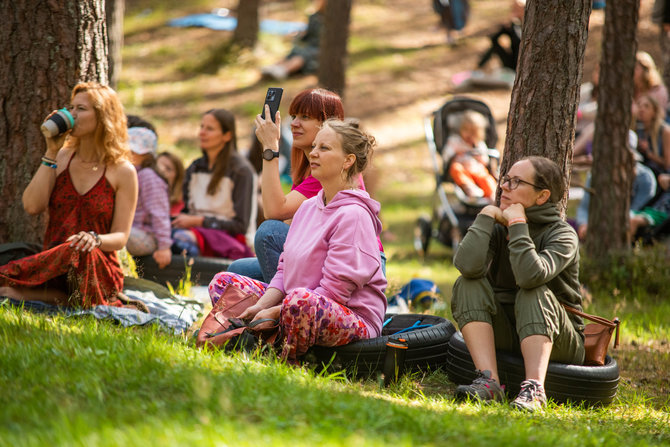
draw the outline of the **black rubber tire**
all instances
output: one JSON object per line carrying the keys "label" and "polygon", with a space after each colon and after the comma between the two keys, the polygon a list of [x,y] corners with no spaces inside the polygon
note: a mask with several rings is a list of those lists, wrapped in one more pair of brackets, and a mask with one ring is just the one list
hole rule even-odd
{"label": "black rubber tire", "polygon": [[[307,352],[304,361],[321,366],[328,366],[329,370],[339,370],[346,369],[358,377],[370,377],[383,370],[386,351],[386,344],[388,340],[402,338],[407,341],[408,348],[405,354],[404,367],[404,372],[436,370],[445,366],[448,341],[456,331],[454,325],[447,319],[433,315],[415,314],[387,314],[385,319],[394,318],[382,329],[382,336],[371,339],[363,340],[339,347],[330,347],[314,346]],[[432,324],[431,327],[418,329],[394,335],[398,331],[413,325],[417,320],[424,324]]]}
{"label": "black rubber tire", "polygon": [[163,269],[159,269],[157,264],[151,256],[134,257],[137,267],[138,276],[158,283],[163,285],[168,282],[175,288],[185,273],[185,266],[187,262],[193,261],[191,268],[191,283],[197,285],[208,285],[217,273],[227,270],[232,261],[228,259],[205,257],[199,257],[190,258],[185,261],[184,257],[180,255],[173,255],[170,264]]}
{"label": "black rubber tire", "polygon": [[[605,366],[592,366],[572,365],[550,362],[545,381],[545,390],[548,397],[559,403],[583,403],[590,406],[598,406],[610,404],[613,400],[617,392],[619,380],[619,368],[615,359],[607,356]],[[457,384],[470,384],[475,377],[475,368],[461,333],[457,332],[452,336],[448,345],[446,371],[450,380]],[[501,382],[505,385],[508,395],[512,398],[518,394],[520,385],[525,375],[522,356],[506,352],[498,351],[496,355],[499,375]]]}

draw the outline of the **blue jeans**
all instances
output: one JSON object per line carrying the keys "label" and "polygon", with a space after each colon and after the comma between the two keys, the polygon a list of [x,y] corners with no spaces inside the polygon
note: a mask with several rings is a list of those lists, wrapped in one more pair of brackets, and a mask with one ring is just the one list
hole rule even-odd
{"label": "blue jeans", "polygon": [[283,250],[284,244],[288,233],[289,225],[277,220],[266,220],[259,227],[256,232],[254,240],[254,245],[257,257],[253,258],[244,258],[234,261],[229,267],[227,271],[238,274],[267,283],[269,283],[276,274],[279,258]]}
{"label": "blue jeans", "polygon": [[173,229],[171,234],[173,241],[171,248],[172,253],[180,255],[185,252],[187,256],[192,257],[200,256],[200,249],[196,239],[192,231],[188,229]]}
{"label": "blue jeans", "polygon": [[[236,260],[228,267],[227,271],[245,276],[269,284],[276,273],[279,259],[282,252],[287,235],[289,226],[283,222],[275,220],[266,220],[259,227],[255,235],[254,244],[257,257],[253,258],[244,258]],[[386,256],[384,252],[380,252],[381,261],[381,265],[384,276],[386,276]]]}

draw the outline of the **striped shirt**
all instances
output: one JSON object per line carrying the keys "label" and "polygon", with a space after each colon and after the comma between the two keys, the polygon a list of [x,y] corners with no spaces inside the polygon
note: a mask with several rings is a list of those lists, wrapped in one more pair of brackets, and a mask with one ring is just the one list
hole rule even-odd
{"label": "striped shirt", "polygon": [[163,249],[170,248],[172,244],[171,235],[170,209],[168,189],[167,183],[151,168],[143,168],[138,171],[138,183],[139,189],[137,206],[132,226],[138,228],[151,234],[156,238],[158,249]]}

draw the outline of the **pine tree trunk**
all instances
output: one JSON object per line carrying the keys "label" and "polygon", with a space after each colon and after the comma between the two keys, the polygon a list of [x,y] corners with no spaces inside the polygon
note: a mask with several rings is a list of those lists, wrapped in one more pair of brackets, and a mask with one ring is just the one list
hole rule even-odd
{"label": "pine tree trunk", "polygon": [[631,243],[629,232],[629,210],[635,162],[632,153],[628,148],[628,131],[631,120],[631,108],[634,89],[633,76],[637,43],[636,34],[639,12],[637,0],[619,0],[606,3],[604,34],[603,38],[598,91],[598,113],[596,118],[593,145],[592,192],[590,204],[586,249],[588,256],[596,260],[612,252],[630,249]]}
{"label": "pine tree trunk", "polygon": [[564,0],[548,2],[540,0],[527,0],[522,32],[522,39],[516,77],[512,93],[507,125],[507,135],[501,169],[501,175],[507,172],[512,165],[523,156],[540,155],[554,160],[565,172],[566,194],[561,204],[564,212],[567,202],[567,193],[569,184],[576,115],[588,29],[588,22],[591,9],[591,0]]}
{"label": "pine tree trunk", "polygon": [[352,0],[337,0],[327,2],[324,17],[324,27],[321,38],[321,46],[319,56],[319,68],[318,77],[320,86],[338,93],[343,97],[346,81],[345,77],[348,39]]}
{"label": "pine tree trunk", "polygon": [[21,199],[23,191],[37,169],[46,146],[39,128],[45,116],[53,110],[68,105],[70,91],[78,82],[94,80],[107,83],[107,62],[105,16],[102,3],[96,0],[71,0],[56,2],[41,2],[39,7],[29,0],[2,1],[3,26],[0,26],[0,50],[3,60],[0,64],[0,108],[4,111],[0,120],[0,188],[3,199],[0,209],[0,243],[19,240],[37,242],[42,240],[46,221],[46,213],[41,216],[29,216],[23,209]]}
{"label": "pine tree trunk", "polygon": [[253,48],[257,43],[259,28],[259,20],[258,11],[260,0],[239,0],[239,3],[237,11],[237,26],[234,33],[233,39],[233,43],[237,44],[242,47],[249,48]]}
{"label": "pine tree trunk", "polygon": [[105,5],[108,42],[108,75],[110,87],[116,89],[119,82],[122,65],[122,59],[121,50],[123,46],[123,21],[125,5],[125,0],[106,0],[106,7]]}

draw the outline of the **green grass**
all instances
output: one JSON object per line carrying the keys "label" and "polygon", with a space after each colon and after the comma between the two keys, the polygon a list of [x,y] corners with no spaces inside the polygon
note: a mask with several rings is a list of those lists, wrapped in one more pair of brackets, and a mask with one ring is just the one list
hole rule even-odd
{"label": "green grass", "polygon": [[654,409],[643,396],[623,391],[627,398],[604,410],[552,405],[545,414],[530,417],[499,405],[454,404],[449,394],[436,393],[431,387],[435,381],[440,392],[445,379],[440,374],[406,379],[388,389],[380,389],[375,381],[352,382],[340,375],[322,376],[307,369],[293,369],[270,357],[237,355],[197,350],[184,338],[168,335],[155,328],[125,329],[89,318],[73,319],[40,316],[4,307],[0,311],[0,379],[4,391],[0,396],[0,446],[62,445],[110,446],[115,445],[304,445],[441,445],[465,442],[469,445],[545,445],[549,446],[598,445],[614,442],[624,445],[661,445],[670,441],[667,413]]}
{"label": "green grass", "polygon": [[[169,334],[155,327],[126,329],[90,318],[49,317],[0,306],[0,446],[237,445],[373,446],[400,445],[537,446],[670,445],[670,356],[670,304],[667,299],[668,259],[659,251],[637,251],[632,258],[612,262],[605,274],[584,262],[583,278],[593,297],[586,311],[622,319],[622,347],[611,352],[619,364],[622,376],[617,397],[610,407],[593,409],[550,405],[545,414],[530,416],[512,411],[503,405],[458,404],[452,401],[454,385],[440,372],[406,377],[388,389],[380,388],[376,380],[357,381],[340,374],[320,375],[306,368],[291,368],[271,357],[196,350],[189,339]],[[217,54],[231,34],[194,29],[170,29],[163,26],[168,19],[221,6],[210,0],[188,2],[139,0],[127,5],[123,70],[119,91],[127,111],[145,116],[157,125],[162,150],[175,150],[188,161],[199,155],[195,139],[201,114],[211,107],[227,107],[237,115],[241,149],[268,82],[258,80],[256,67],[275,61],[287,51],[291,41],[261,34],[258,50]],[[439,97],[445,90],[432,80],[429,89],[411,88],[407,74],[410,67],[435,68],[447,55],[445,46],[398,42],[396,34],[433,26],[437,18],[418,14],[413,6],[401,14],[385,0],[357,1],[350,44],[347,101],[358,102],[365,123],[395,118],[385,104],[375,105],[375,93],[382,90],[401,105],[390,103],[400,113],[406,105],[416,111],[423,108],[400,96],[411,90],[415,102]],[[432,312],[450,318],[451,287],[458,274],[451,262],[452,250],[433,240],[428,256],[420,259],[413,247],[413,231],[418,216],[432,211],[433,178],[427,163],[427,153],[419,122],[416,131],[379,149],[376,160],[381,176],[374,195],[382,204],[385,249],[388,256],[389,296],[414,276],[431,279],[439,285],[443,298]],[[267,2],[269,10],[283,19],[302,18],[308,2]],[[501,12],[497,1],[479,0],[472,2],[477,15],[497,22]],[[314,77],[288,79],[282,86],[288,94],[314,85]],[[417,116],[403,117],[403,123]]]}

